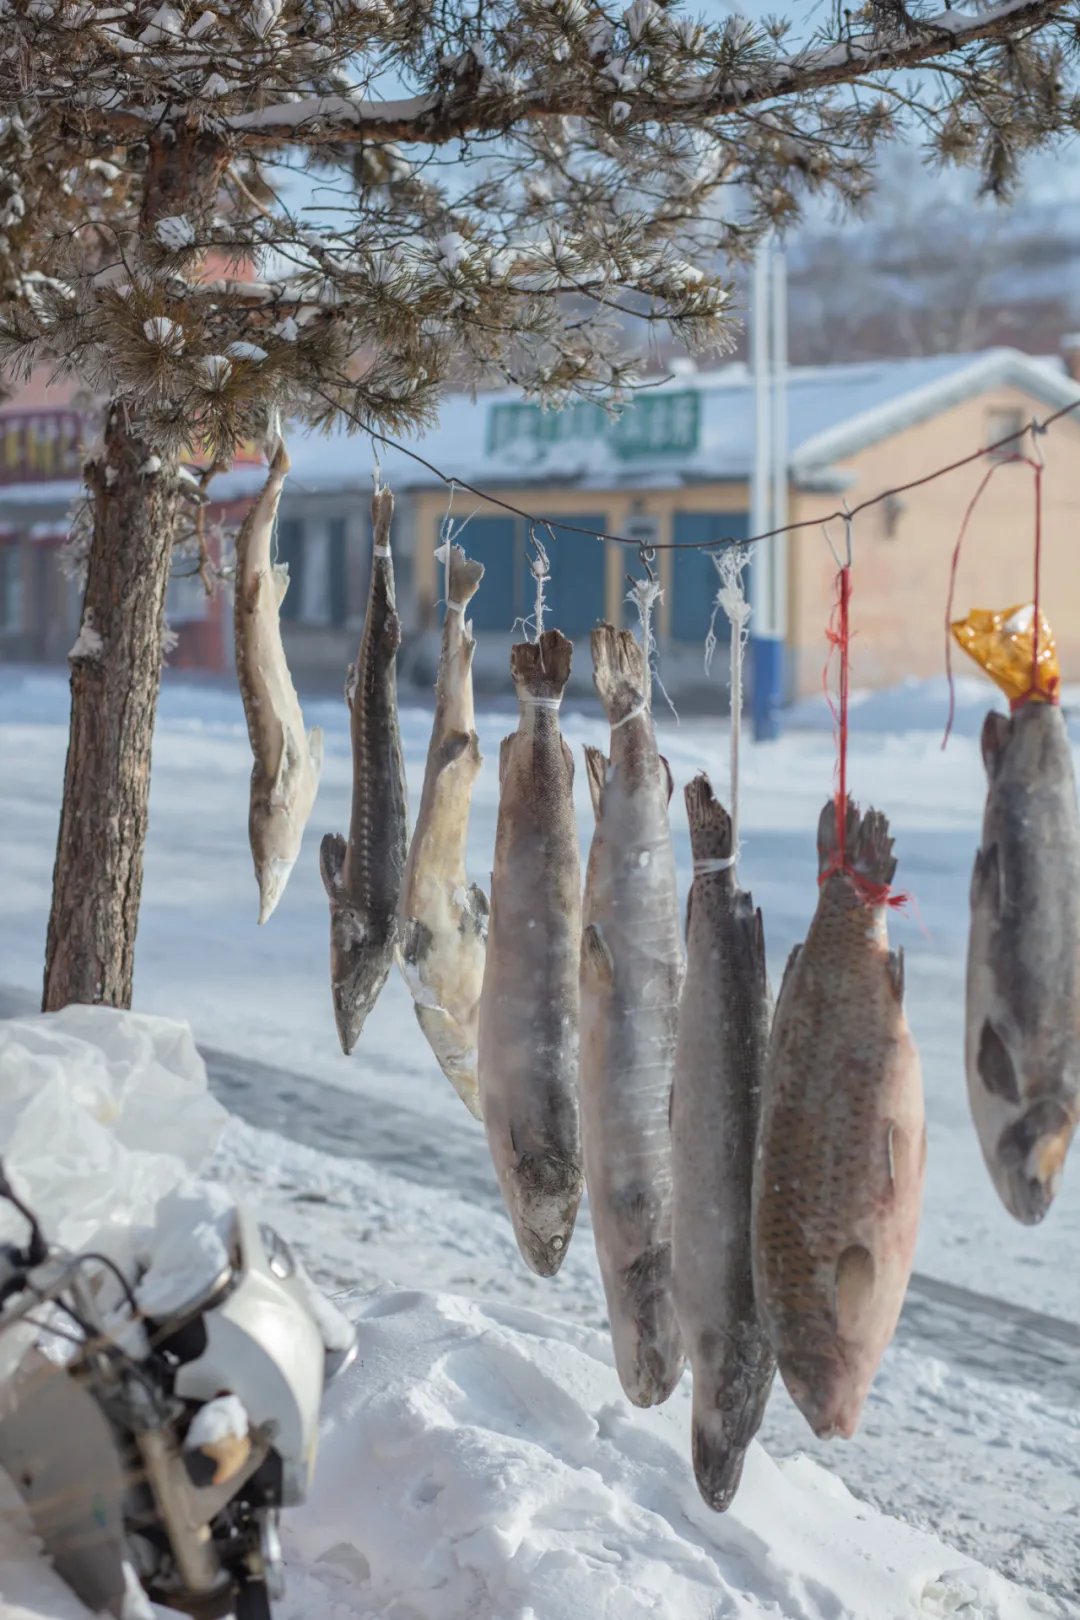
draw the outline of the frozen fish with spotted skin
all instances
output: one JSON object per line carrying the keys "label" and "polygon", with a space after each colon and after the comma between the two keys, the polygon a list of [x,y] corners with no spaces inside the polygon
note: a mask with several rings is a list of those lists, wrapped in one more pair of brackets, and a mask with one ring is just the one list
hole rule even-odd
{"label": "frozen fish with spotted skin", "polygon": [[464,614],[482,579],[484,567],[453,545],[450,550],[448,602],[436,688],[436,707],[419,812],[409,848],[401,897],[398,960],[413,996],[417,1019],[444,1073],[474,1116],[480,1116],[477,1062],[479,999],[483,981],[489,905],[481,889],[468,883],[465,861],[472,792],[481,761],[474,716],[472,665],[475,643]]}
{"label": "frozen fish with spotted skin", "polygon": [[1058,705],[1028,702],[1010,716],[989,712],[982,731],[982,751],[989,781],[980,848],[976,856],[971,889],[971,918],[967,967],[965,1060],[970,1103],[984,1157],[999,1195],[1011,1214],[1026,1225],[1042,1221],[1056,1193],[1069,1146],[1080,1117],[1080,822],[1071,754],[1064,719]]}
{"label": "frozen fish with spotted skin", "polygon": [[834,870],[837,840],[836,805],[831,799],[822,811],[818,834],[821,881],[817,908],[805,942],[788,960],[769,1045],[753,1191],[753,1271],[756,1299],[786,1387],[815,1432],[822,1438],[853,1435],[873,1377],[898,1320],[914,1257],[925,1169],[925,1122],[919,1058],[903,1012],[903,953],[890,950],[887,934],[887,888],[896,870],[887,820],[873,809],[862,817],[849,799],[846,806],[845,856],[854,874]]}
{"label": "frozen fish with spotted skin", "polygon": [[303,834],[315,800],[323,761],[323,737],[319,727],[306,734],[300,704],[289,672],[280,630],[280,609],[288,584],[287,568],[271,563],[272,536],[284,482],[290,463],[283,441],[279,441],[265,484],[249,512],[237,537],[234,613],[236,671],[254,759],[250,787],[249,838],[260,895],[259,925],[268,921],[280,899],[300,851]]}
{"label": "frozen fish with spotted skin", "polygon": [[725,1512],[736,1496],[747,1450],[762,1421],[775,1374],[776,1362],[758,1311],[752,1278],[751,1205],[753,1166],[772,1011],[761,913],[735,879],[732,819],[714,796],[707,776],[700,775],[684,789],[695,870],[688,904],[686,976],[681,1001],[672,1109],[674,1180],[673,1261],[675,1305],[692,1371],[692,1460],[700,1494],[712,1509]]}
{"label": "frozen fish with spotted skin", "polygon": [[579,976],[581,929],[581,871],[573,795],[573,759],[560,731],[557,709],[571,672],[572,644],[557,631],[548,631],[535,642],[514,645],[510,667],[520,709],[518,730],[503,740],[500,753],[500,793],[492,879],[489,933],[479,1019],[479,1083],[481,1108],[495,1167],[521,1252],[533,1271],[548,1277],[559,1269],[570,1241],[583,1188],[577,1086],[579,1054]]}
{"label": "frozen fish with spotted skin", "polygon": [[681,1376],[684,1360],[672,1293],[672,1164],[669,1120],[682,966],[676,875],[669,816],[671,777],[659,754],[647,702],[648,676],[644,654],[631,632],[604,623],[591,634],[595,686],[610,724],[610,763],[597,749],[585,749],[596,822],[586,873],[581,962],[581,1044],[580,1089],[585,1176],[619,1379],[629,1399],[641,1407],[666,1401]]}
{"label": "frozen fish with spotted skin", "polygon": [[396,610],[390,532],[394,502],[390,489],[379,487],[372,500],[373,555],[368,604],[357,663],[349,669],[345,695],[349,707],[353,762],[352,808],[348,841],[336,834],[324,836],[321,848],[321,872],[330,904],[332,997],[339,1039],[346,1054],[351,1053],[388,976],[397,939],[398,909],[407,852],[407,792],[397,710],[396,661],[402,631]]}

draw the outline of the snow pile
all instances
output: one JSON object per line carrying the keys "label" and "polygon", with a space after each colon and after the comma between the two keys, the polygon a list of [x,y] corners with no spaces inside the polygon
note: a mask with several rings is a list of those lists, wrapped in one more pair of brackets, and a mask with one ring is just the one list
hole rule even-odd
{"label": "snow pile", "polygon": [[[56,1014],[0,1021],[0,1155],[17,1189],[36,1212],[49,1239],[76,1250],[107,1239],[110,1232],[155,1225],[162,1200],[210,1160],[228,1116],[208,1092],[205,1069],[187,1025],[100,1007],[72,1006]],[[14,1212],[0,1205],[0,1238],[25,1239],[25,1225]],[[190,1208],[182,1211],[190,1232]]]}
{"label": "snow pile", "polygon": [[750,1450],[741,1493],[727,1516],[712,1515],[697,1496],[688,1461],[688,1405],[684,1390],[665,1408],[637,1412],[621,1397],[605,1336],[514,1307],[415,1292],[387,1292],[368,1302],[359,1319],[360,1356],[356,1367],[331,1390],[313,1499],[286,1517],[290,1616],[310,1620],[348,1597],[345,1612],[360,1617],[406,1614],[412,1620],[579,1620],[588,1615],[620,1620],[765,1620],[895,1620],[963,1614],[970,1620],[1019,1620],[1065,1613],[1052,1599],[1031,1597],[936,1541],[857,1502],[837,1480],[804,1456],[778,1466],[756,1445]]}

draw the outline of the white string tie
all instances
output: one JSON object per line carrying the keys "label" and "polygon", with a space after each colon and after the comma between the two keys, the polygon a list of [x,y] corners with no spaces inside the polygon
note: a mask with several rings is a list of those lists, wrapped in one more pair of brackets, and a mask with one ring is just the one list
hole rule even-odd
{"label": "white string tie", "polygon": [[618,720],[610,723],[610,730],[614,731],[647,713],[649,705],[645,699],[632,709],[624,716]]}
{"label": "white string tie", "polygon": [[707,875],[731,870],[736,865],[737,853],[726,857],[704,858],[693,860],[693,871],[695,875]]}
{"label": "white string tie", "polygon": [[454,600],[447,600],[446,605],[446,610],[448,613],[453,612],[464,614],[467,604]]}
{"label": "white string tie", "polygon": [[562,700],[558,697],[536,696],[527,694],[519,697],[519,703],[524,707],[532,707],[556,711],[560,709]]}
{"label": "white string tie", "polygon": [[747,546],[733,545],[712,557],[720,578],[705,646],[705,668],[709,671],[716,645],[715,626],[716,612],[722,608],[729,622],[730,646],[729,694],[730,700],[730,766],[729,799],[732,828],[732,866],[736,863],[740,850],[739,830],[740,756],[744,661],[751,607],[746,597],[742,578],[749,556]]}
{"label": "white string tie", "polygon": [[391,548],[387,545],[376,545],[373,549],[373,554],[375,558],[389,559],[391,556]]}

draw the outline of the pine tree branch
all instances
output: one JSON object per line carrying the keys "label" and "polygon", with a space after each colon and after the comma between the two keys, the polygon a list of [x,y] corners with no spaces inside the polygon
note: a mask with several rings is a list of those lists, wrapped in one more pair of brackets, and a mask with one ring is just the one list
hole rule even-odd
{"label": "pine tree branch", "polygon": [[[716,74],[704,75],[699,86],[666,97],[642,92],[629,98],[635,118],[660,123],[700,123],[770,101],[791,98],[864,79],[867,75],[914,68],[972,47],[1040,29],[1066,10],[1069,0],[1003,0],[999,4],[977,12],[948,9],[926,19],[905,16],[904,25],[887,34],[873,30],[791,57],[781,57],[757,78],[716,83]],[[398,142],[439,145],[467,136],[502,133],[524,119],[595,116],[597,103],[580,88],[527,91],[511,104],[478,96],[472,83],[464,91],[435,92],[398,101],[379,101],[336,95],[314,96],[226,116],[217,125],[234,147],[253,149],[299,144],[308,146]],[[147,124],[161,117],[163,109],[148,109],[145,114],[87,108],[88,119],[116,137],[145,134]]]}

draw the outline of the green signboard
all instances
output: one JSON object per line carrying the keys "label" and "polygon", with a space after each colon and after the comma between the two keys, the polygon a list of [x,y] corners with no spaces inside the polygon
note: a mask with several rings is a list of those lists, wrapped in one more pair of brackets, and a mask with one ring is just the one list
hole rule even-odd
{"label": "green signboard", "polygon": [[583,401],[560,410],[547,410],[529,403],[502,403],[491,406],[488,415],[488,453],[512,448],[516,451],[530,450],[537,460],[553,445],[603,442],[619,459],[628,461],[693,452],[699,447],[700,397],[694,390],[640,394],[614,420],[598,405]]}

